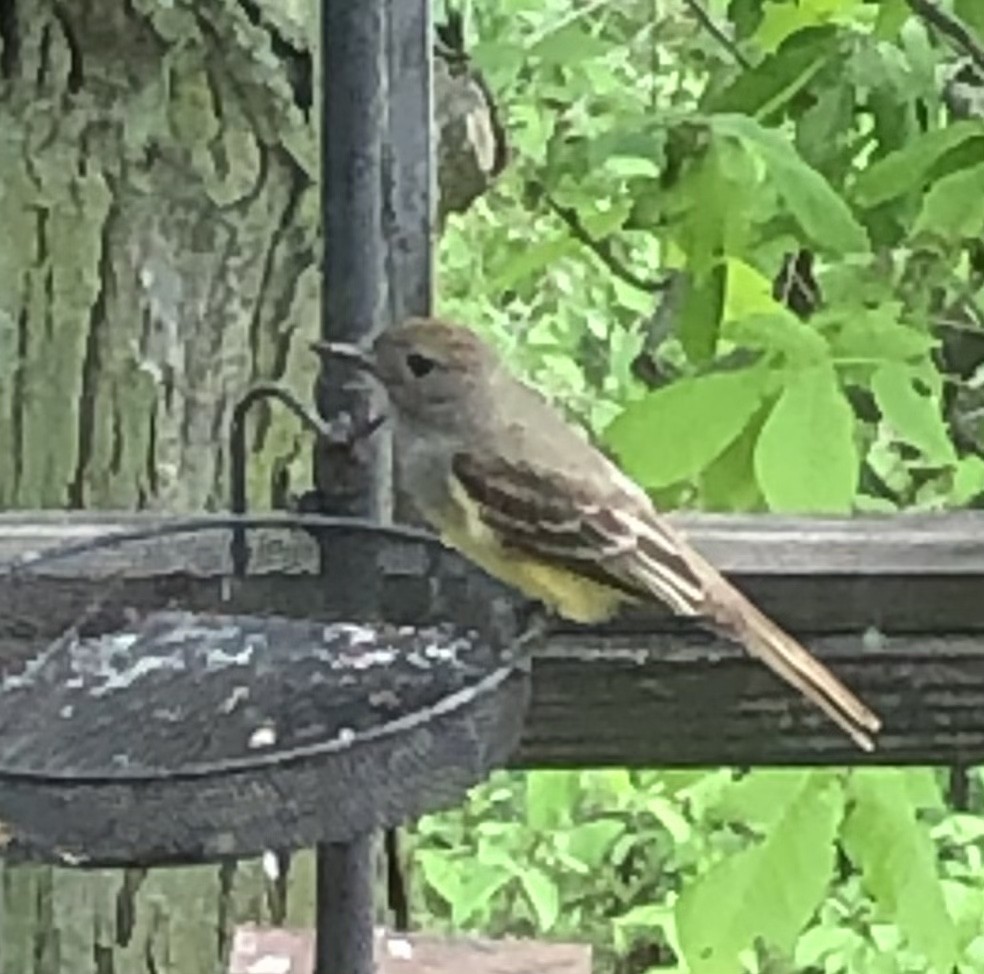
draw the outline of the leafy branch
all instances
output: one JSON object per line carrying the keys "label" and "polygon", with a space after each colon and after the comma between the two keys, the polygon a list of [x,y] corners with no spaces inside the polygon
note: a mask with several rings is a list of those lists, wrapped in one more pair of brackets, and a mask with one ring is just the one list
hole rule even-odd
{"label": "leafy branch", "polygon": [[959,50],[969,57],[979,69],[984,70],[984,47],[969,28],[957,16],[942,9],[932,0],[907,0],[909,6],[915,14],[923,19],[951,42]]}
{"label": "leafy branch", "polygon": [[638,274],[616,255],[609,238],[597,238],[587,229],[576,209],[558,202],[541,183],[530,186],[547,206],[567,227],[572,237],[589,249],[614,275],[631,286],[648,293],[660,293],[669,285],[669,277],[647,278]]}
{"label": "leafy branch", "polygon": [[[480,59],[495,85],[513,91],[515,160],[499,184],[495,206],[448,231],[441,303],[466,320],[483,318],[522,372],[583,419],[606,450],[662,505],[726,511],[921,511],[984,505],[984,246],[984,128],[973,73],[984,76],[984,0],[908,0],[892,3],[873,31],[870,4],[657,2],[524,4],[524,18],[493,0],[472,0],[484,41]],[[757,771],[732,780],[720,770],[639,774],[613,769],[501,778],[445,827],[447,836],[423,833],[426,893],[436,916],[503,935],[539,931],[593,942],[602,974],[630,974],[679,963],[696,974],[772,969],[866,971],[890,957],[912,974],[978,969],[984,942],[984,882],[977,862],[984,835],[984,802],[979,771],[955,777],[959,816],[943,801],[943,770]],[[532,209],[556,230],[518,248],[516,230]],[[940,98],[940,78],[956,78],[971,109]],[[902,23],[931,32],[936,43],[911,49]],[[652,263],[630,248],[644,231],[652,234]],[[529,322],[534,341],[516,340],[516,320]],[[541,277],[561,260],[556,287],[544,288]],[[463,837],[473,848],[448,853]],[[629,213],[633,236],[621,236]]]}
{"label": "leafy branch", "polygon": [[696,0],[685,0],[685,4],[706,32],[720,44],[743,69],[750,70],[753,66],[751,62],[741,51],[733,40],[714,20],[703,6]]}

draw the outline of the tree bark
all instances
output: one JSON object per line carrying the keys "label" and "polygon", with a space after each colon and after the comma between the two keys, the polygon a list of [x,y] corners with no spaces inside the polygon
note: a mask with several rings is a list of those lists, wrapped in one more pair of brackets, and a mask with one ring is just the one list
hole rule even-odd
{"label": "tree bark", "polygon": [[[309,398],[318,364],[306,345],[318,330],[318,173],[313,40],[316,3],[278,0],[0,0],[0,221],[5,237],[0,263],[0,508],[99,507],[180,510],[220,509],[228,506],[227,435],[230,410],[249,382],[279,380]],[[224,969],[233,923],[245,920],[310,922],[313,891],[310,857],[294,858],[288,901],[256,863],[174,871],[77,873],[43,868],[7,868],[2,875],[0,974],[200,974]],[[441,66],[436,71],[440,174],[443,213],[466,207],[496,173],[488,141],[502,138],[481,87]],[[288,492],[310,484],[310,441],[283,410],[254,413],[250,483],[251,507],[280,506]]]}

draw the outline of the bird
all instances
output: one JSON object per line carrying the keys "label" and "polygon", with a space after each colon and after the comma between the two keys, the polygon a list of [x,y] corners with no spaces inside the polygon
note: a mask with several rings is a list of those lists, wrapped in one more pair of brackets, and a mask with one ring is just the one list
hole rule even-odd
{"label": "bird", "polygon": [[370,375],[386,389],[398,479],[423,517],[447,544],[503,582],[567,620],[592,625],[612,619],[625,604],[664,603],[674,614],[704,622],[738,643],[818,707],[864,751],[871,751],[882,721],[822,663],[751,602],[658,513],[650,497],[540,392],[513,374],[493,346],[463,324],[435,318],[413,317],[380,332],[368,346],[320,340],[311,346],[321,355],[343,359]]}

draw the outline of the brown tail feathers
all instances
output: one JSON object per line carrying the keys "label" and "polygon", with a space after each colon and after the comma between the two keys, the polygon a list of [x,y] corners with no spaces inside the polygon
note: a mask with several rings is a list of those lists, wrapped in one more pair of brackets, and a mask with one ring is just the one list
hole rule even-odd
{"label": "brown tail feathers", "polygon": [[633,522],[636,545],[630,556],[632,561],[631,578],[646,591],[666,602],[679,613],[707,618],[816,705],[836,723],[865,751],[874,750],[873,737],[881,727],[881,720],[869,709],[818,660],[749,601],[677,533],[655,518]]}
{"label": "brown tail feathers", "polygon": [[821,709],[848,734],[863,749],[870,752],[874,749],[873,735],[877,734],[881,726],[881,720],[818,660],[760,611],[729,583],[719,576],[708,580],[706,614],[730,636]]}

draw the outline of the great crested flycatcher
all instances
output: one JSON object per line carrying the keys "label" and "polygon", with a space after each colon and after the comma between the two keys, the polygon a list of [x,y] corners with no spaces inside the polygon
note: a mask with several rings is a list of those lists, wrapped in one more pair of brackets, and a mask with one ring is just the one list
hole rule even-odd
{"label": "great crested flycatcher", "polygon": [[751,603],[659,517],[647,495],[565,420],[540,394],[511,375],[492,348],[465,327],[433,319],[413,318],[380,334],[370,350],[340,343],[315,343],[318,353],[350,359],[382,383],[388,394],[399,478],[422,514],[446,542],[492,574],[574,622],[599,622],[613,616],[624,602],[662,601],[679,615],[705,617],[817,705],[867,751],[882,722],[823,665]]}

